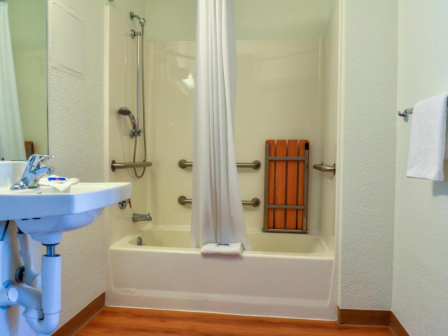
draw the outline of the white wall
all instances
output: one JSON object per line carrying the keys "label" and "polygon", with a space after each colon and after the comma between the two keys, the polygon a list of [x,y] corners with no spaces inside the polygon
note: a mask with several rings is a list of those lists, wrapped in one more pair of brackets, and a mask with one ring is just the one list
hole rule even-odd
{"label": "white wall", "polygon": [[[265,140],[270,139],[305,139],[310,141],[310,165],[322,162],[322,117],[324,76],[322,76],[325,59],[324,39],[313,37],[308,38],[237,40],[237,56],[238,76],[235,119],[235,149],[237,162],[250,162],[257,159],[264,163],[265,153]],[[308,228],[311,233],[319,233],[321,222],[321,184],[322,174],[315,170],[309,169]],[[254,172],[240,169],[239,180],[242,197],[247,200],[257,196],[264,203],[264,170]],[[246,227],[261,229],[263,222],[263,206],[255,210],[245,206]]]}
{"label": "white wall", "polygon": [[392,267],[395,190],[396,114],[397,34],[397,2],[389,0],[345,0],[343,4],[344,15],[343,84],[342,159],[338,172],[338,178],[342,178],[341,192],[342,204],[340,216],[341,229],[340,242],[340,308],[383,310],[391,309],[392,291]]}
{"label": "white wall", "polygon": [[[108,6],[115,11],[116,14],[127,24],[134,27],[136,30],[140,31],[140,26],[136,20],[130,20],[130,12],[133,12],[141,17],[145,17],[146,2],[151,0],[116,0],[111,2],[107,1]],[[149,19],[147,24],[150,24]]]}
{"label": "white wall", "polygon": [[[325,36],[327,29],[328,21],[338,0],[236,0],[235,5],[236,39],[272,39],[314,37]],[[146,16],[148,23],[147,35],[150,40],[157,41],[194,41],[196,36],[196,10],[196,0],[146,0],[147,11]]]}
{"label": "white wall", "polygon": [[[56,168],[56,173],[65,176],[80,178],[82,182],[104,181],[104,152],[103,129],[104,109],[103,105],[104,6],[104,1],[78,0],[61,0],[61,2],[82,16],[86,22],[86,76],[84,80],[53,68],[49,70],[49,136],[50,153],[57,157],[50,164]],[[61,243],[57,248],[57,253],[62,255],[62,309],[60,325],[65,323],[101,294],[105,291],[104,221],[101,216],[95,223],[83,229],[65,234]],[[29,336],[34,335],[21,315],[23,308],[14,307],[6,311],[0,311],[0,334],[7,336]],[[2,265],[9,265],[9,273],[5,275],[10,279],[14,278],[14,271],[20,263],[14,225],[10,228],[7,240],[7,253]],[[40,257],[43,251],[39,244],[33,243],[33,255],[36,266],[40,270]]]}
{"label": "white wall", "polygon": [[[448,182],[434,182],[423,180],[405,178],[411,126],[413,121],[411,117],[407,123],[401,118],[397,118],[397,156],[394,266],[394,277],[392,310],[411,335],[443,336],[448,334],[448,258],[448,246],[447,242],[448,232]],[[448,9],[446,1],[442,0],[421,1],[417,0],[399,0],[398,83],[398,109],[402,110],[413,106],[419,101],[448,91],[448,46],[445,42],[448,38]]]}
{"label": "white wall", "polygon": [[[328,165],[332,165],[336,163],[337,159],[338,121],[340,78],[340,41],[339,37],[340,31],[340,6],[338,3],[333,12],[329,23],[325,41],[325,59],[324,103],[322,117],[322,162]],[[326,236],[331,237],[328,241],[330,246],[334,246],[335,227],[336,195],[336,175],[328,173],[326,174],[321,174],[321,184],[322,188],[321,195],[321,233]]]}
{"label": "white wall", "polygon": [[[86,29],[86,76],[84,80],[54,68],[49,69],[49,133],[50,153],[56,157],[51,163],[56,169],[56,173],[64,176],[77,177],[83,182],[100,182],[105,180],[103,127],[104,117],[103,93],[104,87],[104,1],[78,0],[61,0],[61,2],[85,19]],[[83,229],[65,234],[57,252],[62,255],[62,307],[61,324],[66,322],[102,293],[105,289],[104,220],[101,216],[96,222]]]}
{"label": "white wall", "polygon": [[[323,76],[321,76],[325,56],[323,38],[298,38],[287,39],[237,40],[238,81],[235,129],[236,158],[238,162],[264,161],[264,144],[267,139],[309,139],[311,144],[310,163],[322,162],[322,124]],[[195,42],[184,41],[182,42],[153,42],[149,46],[151,77],[150,93],[148,99],[151,103],[150,116],[150,137],[151,159],[154,163],[150,176],[150,207],[155,223],[166,225],[189,225],[191,220],[191,207],[178,205],[177,198],[182,195],[190,198],[192,190],[192,169],[181,170],[176,163],[181,159],[192,160],[193,140],[194,90],[187,87],[183,81],[190,76],[194,76]],[[251,200],[254,196],[264,200],[264,170],[239,169],[240,187],[243,199]],[[320,232],[321,173],[310,169],[309,226],[311,232]],[[260,230],[263,223],[263,207],[256,208],[244,207],[246,227]]]}

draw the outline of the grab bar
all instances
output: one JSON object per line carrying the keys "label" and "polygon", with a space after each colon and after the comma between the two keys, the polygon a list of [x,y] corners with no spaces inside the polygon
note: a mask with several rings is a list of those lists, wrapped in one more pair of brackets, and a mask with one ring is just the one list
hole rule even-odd
{"label": "grab bar", "polygon": [[136,168],[151,167],[153,163],[149,162],[125,163],[117,163],[114,159],[111,163],[111,168],[112,172],[113,172],[118,169]]}
{"label": "grab bar", "polygon": [[[256,160],[251,163],[238,163],[236,164],[238,168],[251,168],[255,170],[259,170],[260,169],[262,165],[260,161]],[[193,162],[189,162],[184,159],[183,159],[179,161],[178,166],[183,169],[188,168],[186,167],[191,167],[193,166]]]}
{"label": "grab bar", "polygon": [[334,166],[324,165],[323,163],[321,164],[315,164],[314,163],[313,168],[322,172],[333,172],[335,176],[336,172],[336,164],[332,165]]}
{"label": "grab bar", "polygon": [[[258,198],[253,198],[252,200],[248,201],[242,201],[242,205],[248,206],[259,207],[261,203],[260,199]],[[182,205],[191,204],[192,204],[192,199],[189,199],[184,196],[180,196],[178,199],[178,203]]]}

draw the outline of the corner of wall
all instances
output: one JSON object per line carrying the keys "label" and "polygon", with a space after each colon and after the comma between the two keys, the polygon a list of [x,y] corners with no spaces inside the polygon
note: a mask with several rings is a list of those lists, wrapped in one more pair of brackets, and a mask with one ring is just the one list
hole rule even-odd
{"label": "corner of wall", "polygon": [[340,307],[349,309],[390,310],[392,297],[393,257],[395,210],[396,131],[397,63],[397,1],[343,1],[343,70],[342,153],[342,170],[340,220]]}
{"label": "corner of wall", "polygon": [[[80,178],[81,182],[101,182],[105,180],[104,130],[104,14],[104,1],[76,0],[78,1],[58,0],[85,19],[86,79],[80,78],[52,67],[49,70],[49,133],[50,153],[56,157],[53,163],[57,174]],[[102,215],[97,221],[82,230],[66,233],[58,249],[63,259],[63,282],[61,326],[93,300],[105,291],[104,219]],[[49,0],[48,5],[53,3]]]}

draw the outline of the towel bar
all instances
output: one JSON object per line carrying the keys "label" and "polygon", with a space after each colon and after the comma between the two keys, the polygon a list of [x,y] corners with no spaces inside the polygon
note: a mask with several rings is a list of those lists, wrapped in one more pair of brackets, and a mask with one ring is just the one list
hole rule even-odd
{"label": "towel bar", "polygon": [[398,111],[398,116],[402,117],[406,117],[411,114],[413,114],[413,108],[409,108],[411,109],[405,109],[404,112]]}
{"label": "towel bar", "polygon": [[[261,203],[260,199],[256,198],[253,198],[253,199],[249,201],[245,200],[242,201],[242,205],[248,206],[259,207]],[[178,203],[182,205],[191,204],[192,204],[192,199],[189,199],[184,196],[180,196],[178,199]]]}
{"label": "towel bar", "polygon": [[[259,170],[260,169],[262,165],[260,161],[256,160],[251,163],[237,163],[237,167],[240,168],[251,168],[255,170]],[[178,166],[183,169],[188,168],[186,167],[191,167],[193,166],[193,162],[188,162],[184,159],[183,159],[179,161]]]}
{"label": "towel bar", "polygon": [[111,169],[113,172],[118,169],[136,168],[151,167],[153,163],[149,162],[125,163],[117,163],[114,159],[111,163]]}

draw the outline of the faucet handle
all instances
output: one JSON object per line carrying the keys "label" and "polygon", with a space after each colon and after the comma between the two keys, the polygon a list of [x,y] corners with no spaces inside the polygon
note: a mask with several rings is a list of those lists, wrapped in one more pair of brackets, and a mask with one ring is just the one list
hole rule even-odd
{"label": "faucet handle", "polygon": [[43,162],[49,159],[53,159],[55,157],[52,155],[34,154],[30,156],[28,160],[29,164],[30,165],[37,169],[41,168],[41,166]]}

